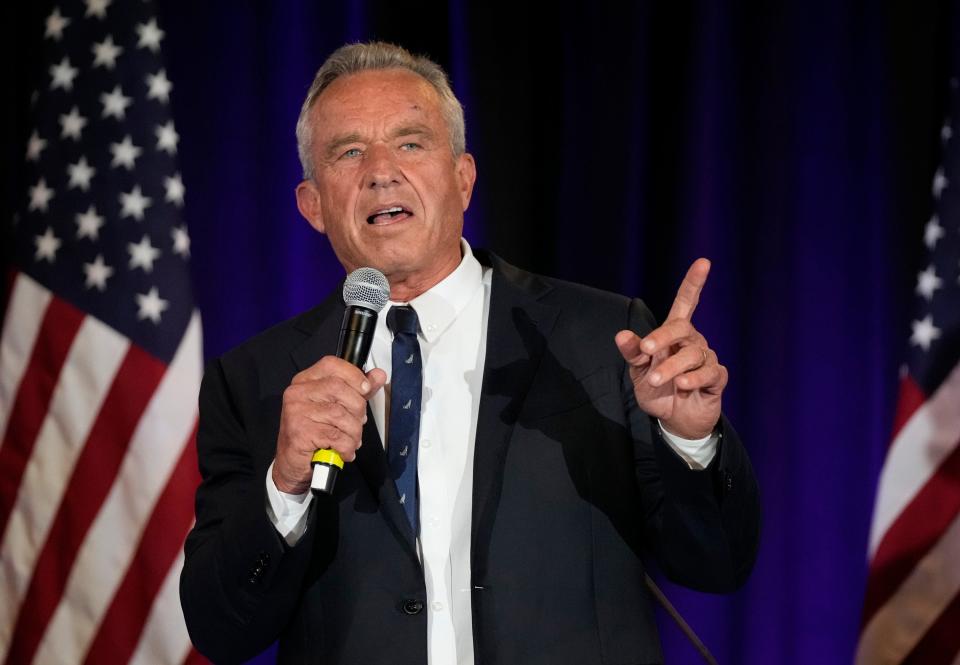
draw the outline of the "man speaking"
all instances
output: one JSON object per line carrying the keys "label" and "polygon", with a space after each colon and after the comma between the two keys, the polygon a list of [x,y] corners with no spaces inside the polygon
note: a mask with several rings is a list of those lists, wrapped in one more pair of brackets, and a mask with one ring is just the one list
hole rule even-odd
{"label": "man speaking", "polygon": [[[482,665],[634,664],[662,662],[641,556],[652,555],[671,579],[699,590],[732,591],[746,579],[755,558],[759,526],[758,494],[749,459],[720,406],[728,373],[691,321],[710,263],[700,258],[688,271],[666,320],[659,328],[641,301],[527,273],[469,245],[460,235],[477,170],[466,150],[463,111],[438,65],[392,45],[373,43],[341,47],[319,69],[302,108],[296,133],[305,178],[295,191],[300,212],[330,243],[346,271],[372,266],[389,280],[389,300],[377,321],[368,360],[362,369],[336,355],[345,306],[338,290],[320,305],[251,339],[208,365],[200,394],[199,460],[203,479],[196,498],[196,524],[187,541],[180,593],[189,631],[198,649],[217,663],[243,662],[279,639],[280,663]],[[331,493],[311,493],[312,459],[318,449],[345,461]]]}

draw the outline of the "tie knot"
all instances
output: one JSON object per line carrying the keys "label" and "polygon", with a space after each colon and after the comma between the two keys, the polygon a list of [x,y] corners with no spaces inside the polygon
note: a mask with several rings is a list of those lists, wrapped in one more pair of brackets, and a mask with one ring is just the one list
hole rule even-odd
{"label": "tie knot", "polygon": [[395,335],[404,333],[416,336],[418,327],[418,318],[415,310],[409,306],[395,306],[390,309],[387,314],[387,326]]}

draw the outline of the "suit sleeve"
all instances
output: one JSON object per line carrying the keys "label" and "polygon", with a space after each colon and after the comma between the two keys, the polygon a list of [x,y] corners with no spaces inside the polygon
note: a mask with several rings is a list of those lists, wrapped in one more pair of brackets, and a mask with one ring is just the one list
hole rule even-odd
{"label": "suit sleeve", "polygon": [[[221,361],[214,361],[207,367],[200,391],[200,419],[197,441],[202,482],[196,494],[196,523],[185,544],[185,561],[180,583],[181,603],[191,639],[200,652],[217,663],[242,662],[256,655],[276,640],[288,622],[298,602],[314,539],[306,536],[294,547],[286,547],[266,513],[265,465],[255,460],[254,449],[257,443],[249,440],[242,416],[252,405],[242,404],[242,398],[232,393]],[[274,442],[260,442],[270,452]]]}
{"label": "suit sleeve", "polygon": [[[628,372],[624,369],[622,381],[622,393],[634,444],[636,472],[643,509],[645,540],[650,546],[664,572],[672,581],[701,591],[730,592],[745,583],[754,563],[759,542],[760,508],[758,487],[748,456],[737,433],[724,415],[717,428],[720,436],[717,453],[706,470],[693,470],[663,441],[655,424],[637,405]],[[629,327],[640,334],[646,334],[656,325],[653,316],[641,301],[635,300],[630,304]]]}

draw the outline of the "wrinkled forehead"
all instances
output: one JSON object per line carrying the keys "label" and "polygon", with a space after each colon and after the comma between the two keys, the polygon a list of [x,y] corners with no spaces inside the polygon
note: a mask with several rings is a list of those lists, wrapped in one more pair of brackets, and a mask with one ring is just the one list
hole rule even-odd
{"label": "wrinkled forehead", "polygon": [[334,80],[316,99],[313,110],[314,117],[325,122],[333,121],[345,114],[360,115],[375,115],[379,113],[418,112],[425,114],[440,113],[441,102],[439,94],[430,82],[414,72],[404,69],[384,69],[380,70],[369,70],[343,75]]}

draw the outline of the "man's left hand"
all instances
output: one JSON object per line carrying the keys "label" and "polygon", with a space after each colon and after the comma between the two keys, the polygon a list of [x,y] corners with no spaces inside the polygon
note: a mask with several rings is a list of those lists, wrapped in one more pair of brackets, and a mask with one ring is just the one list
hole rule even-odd
{"label": "man's left hand", "polygon": [[663,324],[642,338],[628,330],[619,331],[614,340],[628,365],[638,405],[643,411],[659,420],[663,428],[676,436],[689,439],[698,439],[710,435],[720,418],[722,393],[728,381],[728,373],[702,335],[692,326],[691,319],[710,269],[710,262],[702,257],[692,264],[682,283],[669,313]]}

